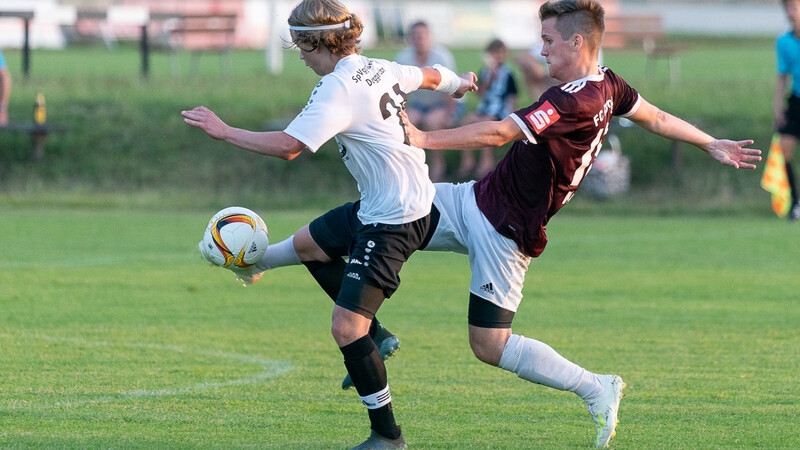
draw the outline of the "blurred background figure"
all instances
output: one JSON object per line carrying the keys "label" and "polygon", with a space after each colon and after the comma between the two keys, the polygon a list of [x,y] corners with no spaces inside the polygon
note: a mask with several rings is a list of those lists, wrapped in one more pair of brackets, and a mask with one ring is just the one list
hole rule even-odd
{"label": "blurred background figure", "polygon": [[[475,113],[467,117],[463,122],[468,123],[502,120],[515,110],[518,91],[517,86],[510,67],[506,63],[508,49],[501,39],[493,39],[484,51],[484,66],[479,73],[478,84],[479,88],[478,95],[482,98]],[[476,166],[475,151],[462,151],[460,164],[457,175],[461,179],[473,177],[477,179],[482,177],[493,169],[495,165],[493,148],[485,148],[480,150],[480,159]]]}
{"label": "blurred background figure", "polygon": [[[792,163],[794,148],[800,135],[800,58],[800,4],[800,0],[782,0],[783,5],[792,28],[776,40],[777,65],[777,79],[774,97],[774,109],[775,125],[780,136],[780,146],[785,162],[786,172],[791,194],[791,207],[788,217],[790,221],[797,221],[800,217],[800,205]],[[788,106],[784,109],[784,99],[791,78],[791,94],[788,99]]]}
{"label": "blurred background figure", "polygon": [[[406,112],[411,122],[422,130],[431,131],[455,126],[458,109],[456,100],[450,96],[439,92],[424,90],[419,90],[408,95]],[[434,43],[427,23],[423,21],[417,21],[411,25],[408,32],[409,46],[399,52],[396,56],[395,61],[401,64],[421,67],[439,64],[456,72],[455,60],[449,50],[443,46]],[[446,170],[446,166],[443,152],[428,152],[431,181],[441,181],[444,177]]]}
{"label": "blurred background figure", "polygon": [[557,83],[549,75],[545,59],[541,54],[542,42],[538,42],[528,50],[523,50],[516,55],[515,61],[523,73],[524,81],[532,100],[536,101],[548,88]]}
{"label": "blurred background figure", "polygon": [[8,106],[11,88],[11,76],[1,50],[0,53],[0,126],[4,126],[8,124]]}

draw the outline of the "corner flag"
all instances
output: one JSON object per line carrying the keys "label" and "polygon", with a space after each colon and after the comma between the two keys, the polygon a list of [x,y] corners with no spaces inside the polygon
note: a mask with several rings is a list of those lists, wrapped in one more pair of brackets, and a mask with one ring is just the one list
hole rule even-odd
{"label": "corner flag", "polygon": [[786,170],[785,161],[781,151],[779,134],[775,134],[772,139],[769,151],[761,181],[761,187],[772,194],[772,210],[780,217],[786,217],[791,207],[791,195]]}

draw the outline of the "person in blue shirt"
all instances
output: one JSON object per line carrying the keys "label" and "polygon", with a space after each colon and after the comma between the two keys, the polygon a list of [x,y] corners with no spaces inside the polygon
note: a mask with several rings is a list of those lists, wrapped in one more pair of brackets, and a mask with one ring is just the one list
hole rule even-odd
{"label": "person in blue shirt", "polygon": [[[792,28],[776,40],[777,66],[777,80],[773,105],[776,128],[780,136],[780,145],[785,161],[787,177],[790,185],[792,206],[788,217],[792,221],[800,220],[800,200],[797,193],[797,188],[792,163],[793,150],[800,136],[800,0],[783,0],[782,2]],[[784,99],[791,79],[791,93],[784,108]]]}
{"label": "person in blue shirt", "polygon": [[1,50],[0,52],[0,126],[4,126],[8,124],[8,104],[10,96],[11,86],[11,76]]}

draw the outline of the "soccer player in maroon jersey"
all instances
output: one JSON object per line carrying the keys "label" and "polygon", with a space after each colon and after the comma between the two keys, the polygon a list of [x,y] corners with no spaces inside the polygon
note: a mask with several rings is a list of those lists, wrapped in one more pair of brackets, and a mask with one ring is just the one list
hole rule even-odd
{"label": "soccer player in maroon jersey", "polygon": [[424,132],[406,124],[412,144],[425,149],[475,149],[500,146],[511,141],[515,142],[496,168],[477,182],[457,185],[438,183],[434,203],[441,213],[440,221],[426,250],[448,250],[469,253],[472,274],[469,311],[469,337],[471,348],[478,359],[514,373],[523,379],[557,389],[574,392],[584,400],[597,426],[596,447],[606,446],[615,433],[619,404],[625,384],[618,375],[597,375],[566,359],[545,343],[512,333],[511,323],[522,296],[521,291],[530,258],[540,256],[547,242],[545,228],[550,218],[572,198],[601,148],[612,116],[626,117],[650,132],[696,146],[724,165],[752,169],[760,158],[760,150],[745,148],[754,141],[718,140],[682,120],[660,110],[643,99],[639,93],[608,68],[597,66],[597,56],[604,29],[604,10],[596,0],[558,0],[543,4],[539,12],[542,23],[543,55],[546,59],[551,77],[564,82],[549,89],[533,104],[517,111],[500,121],[482,122],[454,129]]}

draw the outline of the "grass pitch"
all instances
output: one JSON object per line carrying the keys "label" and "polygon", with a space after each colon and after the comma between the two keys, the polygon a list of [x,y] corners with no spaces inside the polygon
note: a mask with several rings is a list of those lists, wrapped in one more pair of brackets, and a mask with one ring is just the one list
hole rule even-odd
{"label": "grass pitch", "polygon": [[[116,210],[54,210],[6,207],[0,259],[0,447],[348,448],[367,437],[368,421],[355,393],[339,390],[344,369],[329,330],[331,304],[301,266],[272,271],[253,287],[240,288],[228,271],[209,267],[200,260],[195,246],[212,211],[199,213]],[[566,357],[594,371],[619,373],[629,384],[621,409],[615,448],[799,448],[800,389],[797,382],[800,357],[800,278],[800,234],[797,227],[769,217],[589,217],[567,212],[552,221],[548,249],[529,271],[523,304],[514,321],[515,332],[547,342]],[[590,448],[595,426],[578,397],[531,384],[475,360],[466,340],[468,265],[463,255],[418,252],[403,270],[403,286],[378,315],[401,339],[402,351],[387,364],[397,418],[410,445],[416,448]],[[274,240],[280,240],[320,212],[262,212]]]}

